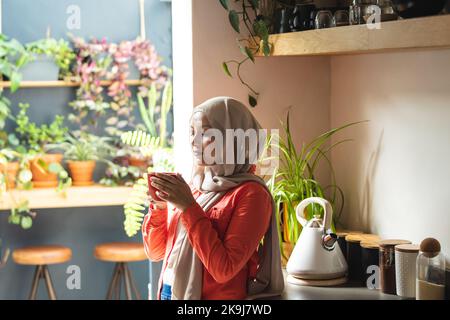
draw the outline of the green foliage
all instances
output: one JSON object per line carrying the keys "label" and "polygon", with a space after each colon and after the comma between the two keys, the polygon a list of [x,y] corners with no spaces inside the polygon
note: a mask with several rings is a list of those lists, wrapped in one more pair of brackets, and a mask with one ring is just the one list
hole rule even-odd
{"label": "green foliage", "polygon": [[156,85],[153,83],[150,88],[148,95],[148,103],[147,107],[142,96],[138,94],[137,97],[139,109],[140,114],[142,119],[149,134],[154,137],[156,136],[156,126],[154,117],[155,113],[155,109],[157,101],[157,94]]}
{"label": "green foliage", "polygon": [[[0,33],[0,75],[8,78],[11,82],[11,93],[15,92],[20,87],[21,75],[18,69],[28,61],[29,57],[24,47],[15,39],[9,39],[4,35]],[[4,128],[6,119],[10,116],[10,100],[3,95],[3,89],[0,87],[0,131]]]}
{"label": "green foliage", "polygon": [[[310,197],[316,197],[328,198],[332,205],[335,213],[333,216],[333,225],[339,223],[339,219],[342,212],[344,201],[344,196],[342,191],[336,184],[335,174],[329,158],[329,153],[333,148],[342,143],[351,140],[343,140],[328,146],[327,144],[330,138],[336,133],[346,128],[362,122],[355,122],[331,130],[317,137],[307,144],[303,144],[299,151],[296,149],[291,135],[288,112],[286,124],[283,125],[285,136],[284,138],[274,135],[268,138],[267,146],[278,149],[280,158],[280,166],[273,174],[268,184],[276,204],[277,218],[280,219],[282,212],[284,218],[282,222],[279,220],[279,227],[283,226],[283,230],[279,229],[278,232],[280,240],[291,242],[295,244],[301,232],[301,226],[296,219],[295,209],[299,202]],[[331,171],[331,185],[323,187],[317,180],[315,175],[317,168],[321,161],[325,161]],[[310,205],[307,209],[306,219],[309,219],[316,215],[322,216],[323,212],[321,207],[317,205]],[[331,196],[327,197],[327,190]],[[339,208],[337,208],[339,199],[340,204]],[[279,209],[283,207],[282,211]]]}
{"label": "green foliage", "polygon": [[167,125],[167,116],[170,110],[172,103],[172,85],[170,81],[168,81],[165,86],[163,91],[162,98],[161,107],[160,130],[159,129],[160,144],[161,148],[166,146],[167,131],[166,127]]}
{"label": "green foliage", "polygon": [[147,98],[148,102],[146,107],[143,96],[139,94],[137,97],[139,109],[142,120],[149,135],[153,137],[157,137],[157,127],[155,119],[155,114],[158,101],[160,98],[161,100],[159,111],[160,116],[159,123],[159,145],[164,148],[167,144],[167,117],[170,111],[172,104],[172,85],[171,81],[167,81],[164,87],[162,94],[159,94],[154,83],[151,86],[147,93]]}
{"label": "green foliage", "polygon": [[226,75],[232,77],[230,70],[230,64],[236,65],[236,74],[241,83],[249,90],[248,101],[251,107],[256,107],[259,93],[252,88],[249,83],[244,80],[241,75],[241,67],[245,62],[249,61],[255,62],[254,55],[261,51],[266,56],[270,55],[269,32],[272,25],[272,17],[275,1],[271,0],[235,0],[234,3],[235,8],[230,8],[229,0],[219,0],[222,7],[228,11],[228,19],[231,26],[238,34],[242,34],[242,28],[246,32],[245,36],[237,39],[238,45],[241,52],[245,57],[241,60],[231,60],[222,62],[222,68]]}
{"label": "green foliage", "polygon": [[17,40],[13,39],[9,39],[4,35],[0,33],[0,75],[8,77],[11,82],[11,92],[15,92],[19,87],[21,79],[21,76],[19,72],[19,68],[26,64],[30,58],[29,55],[25,49]]}
{"label": "green foliage", "polygon": [[36,54],[44,54],[54,58],[56,63],[60,69],[60,73],[63,77],[70,74],[70,67],[76,56],[73,50],[70,46],[68,42],[63,39],[58,40],[51,38],[47,38],[26,44],[26,50],[31,53]]}
{"label": "green foliage", "polygon": [[67,134],[63,142],[56,144],[49,144],[45,146],[45,150],[49,150],[58,149],[64,151],[64,157],[66,160],[81,161],[95,160],[96,161],[102,161],[107,158],[110,153],[113,149],[110,143],[112,139],[108,137],[100,137],[90,134],[82,133],[80,137],[76,137],[72,135]]}
{"label": "green foliage", "polygon": [[159,144],[159,140],[160,141],[159,137],[153,137],[149,134],[143,131],[138,130],[134,131],[129,131],[122,134],[121,139],[124,144],[134,147],[146,147],[155,148],[160,145]]}
{"label": "green foliage", "polygon": [[141,224],[145,215],[145,211],[148,206],[148,194],[147,196],[148,186],[147,177],[145,174],[143,178],[139,179],[134,185],[130,197],[127,202],[124,206],[124,212],[125,216],[124,227],[126,234],[131,237],[137,234],[141,227]]}
{"label": "green foliage", "polygon": [[134,183],[141,175],[140,169],[136,167],[127,165],[123,165],[119,163],[116,163],[109,161],[108,166],[106,170],[106,176],[98,182],[103,185],[112,187],[120,185],[132,186]]}
{"label": "green foliage", "polygon": [[34,218],[36,214],[30,210],[28,200],[21,200],[15,207],[11,209],[11,213],[9,217],[8,218],[8,222],[11,224],[20,225],[23,229],[27,229],[31,228],[32,224],[33,223],[32,218]]}
{"label": "green foliage", "polygon": [[29,104],[18,103],[20,110],[15,120],[17,125],[16,131],[19,135],[19,139],[28,149],[32,153],[43,153],[45,145],[59,143],[64,141],[68,128],[64,126],[64,116],[56,115],[51,125],[43,124],[39,126],[35,123],[31,122],[27,114],[27,109],[29,108]]}

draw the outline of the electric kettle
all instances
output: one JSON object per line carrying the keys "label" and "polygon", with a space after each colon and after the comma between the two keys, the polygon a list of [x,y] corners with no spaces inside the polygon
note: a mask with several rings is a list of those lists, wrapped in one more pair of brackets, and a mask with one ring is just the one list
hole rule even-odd
{"label": "electric kettle", "polygon": [[[298,279],[313,280],[321,280],[340,279],[345,278],[347,271],[347,264],[340,247],[336,244],[337,236],[331,232],[332,210],[332,206],[327,200],[317,197],[311,197],[300,202],[296,209],[296,217],[303,227],[301,234],[295,246],[286,266],[287,272],[290,276]],[[321,205],[324,210],[323,221],[319,216],[315,216],[308,221],[305,217],[304,212],[308,205],[314,203]]]}

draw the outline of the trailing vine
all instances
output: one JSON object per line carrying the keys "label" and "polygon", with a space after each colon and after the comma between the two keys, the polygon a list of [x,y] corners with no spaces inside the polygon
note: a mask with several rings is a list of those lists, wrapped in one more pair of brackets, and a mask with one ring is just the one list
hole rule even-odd
{"label": "trailing vine", "polygon": [[232,8],[229,0],[219,0],[220,4],[228,13],[228,20],[234,30],[240,35],[243,28],[246,32],[245,36],[237,39],[238,46],[245,58],[238,60],[230,60],[222,62],[222,68],[226,75],[233,77],[230,69],[230,65],[234,65],[236,69],[236,75],[241,83],[249,90],[248,99],[250,106],[255,107],[257,104],[259,93],[241,76],[241,69],[242,65],[250,61],[255,63],[254,55],[261,51],[266,56],[270,55],[271,48],[269,42],[269,32],[272,25],[272,14],[275,2],[272,0],[235,0]]}

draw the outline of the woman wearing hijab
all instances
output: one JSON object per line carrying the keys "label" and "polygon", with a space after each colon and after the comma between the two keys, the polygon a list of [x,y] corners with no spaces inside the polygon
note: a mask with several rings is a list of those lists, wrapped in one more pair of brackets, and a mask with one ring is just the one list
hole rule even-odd
{"label": "woman wearing hijab", "polygon": [[[164,300],[187,299],[241,299],[263,297],[282,294],[284,287],[273,199],[263,180],[254,174],[254,165],[261,150],[254,153],[247,151],[252,149],[245,140],[234,139],[230,142],[226,138],[227,132],[241,129],[245,131],[250,129],[256,132],[261,128],[257,121],[245,106],[237,100],[227,97],[217,97],[206,101],[195,108],[191,118],[191,141],[194,158],[193,176],[189,186],[180,175],[174,176],[158,173],[151,180],[151,185],[158,190],[157,194],[163,201],[151,201],[149,211],[144,220],[142,228],[145,251],[150,260],[157,261],[164,260],[158,288],[158,298]],[[217,136],[212,137],[208,132],[219,132],[224,139],[222,148],[217,148],[207,154],[213,143],[219,142]],[[174,207],[168,215],[167,202]],[[239,154],[244,150],[244,157],[239,161]],[[212,163],[207,156],[215,158]],[[260,143],[257,139],[251,143]]]}

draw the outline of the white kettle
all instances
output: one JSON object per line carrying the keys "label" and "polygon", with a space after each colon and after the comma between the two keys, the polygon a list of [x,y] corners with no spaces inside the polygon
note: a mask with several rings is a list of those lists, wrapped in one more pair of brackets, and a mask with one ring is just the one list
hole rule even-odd
{"label": "white kettle", "polygon": [[[328,201],[322,198],[316,197],[312,197],[304,200],[296,207],[296,217],[303,227],[301,234],[287,263],[287,273],[293,277],[301,279],[324,280],[340,278],[345,277],[348,268],[345,258],[336,242],[337,238],[335,234],[331,233],[332,207]],[[319,215],[307,221],[305,217],[304,212],[307,206],[314,203],[321,205],[324,210],[324,215],[323,222]]]}

